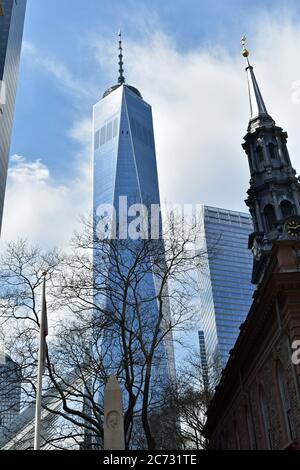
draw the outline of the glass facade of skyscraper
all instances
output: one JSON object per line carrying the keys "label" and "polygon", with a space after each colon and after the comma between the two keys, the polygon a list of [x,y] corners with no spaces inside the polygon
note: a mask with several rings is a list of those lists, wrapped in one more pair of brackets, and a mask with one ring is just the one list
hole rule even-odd
{"label": "glass facade of skyscraper", "polygon": [[1,5],[0,12],[0,78],[1,90],[0,115],[0,229],[1,227],[4,201],[6,184],[10,144],[16,93],[21,48],[26,5],[26,0],[0,0]]}
{"label": "glass facade of skyscraper", "polygon": [[[151,106],[143,100],[139,92],[134,88],[124,84],[111,88],[94,107],[94,201],[95,227],[101,217],[105,217],[105,205],[112,207],[119,213],[120,205],[120,198],[127,198],[127,208],[135,204],[143,204],[148,208],[153,204],[160,205],[156,159]],[[153,272],[148,272],[139,286],[140,306],[145,309],[145,318],[153,319],[154,326],[158,313],[158,307],[155,293],[158,287],[156,277]],[[153,371],[154,375],[158,372],[173,378],[175,374],[174,354],[172,340],[165,342],[165,368],[163,365],[160,371]],[[131,218],[126,210],[124,226],[128,226],[137,215],[133,213]],[[170,314],[166,301],[166,317]],[[140,243],[132,240],[128,243]],[[124,238],[129,238],[126,231]],[[129,258],[131,250],[127,250]],[[146,302],[146,298],[153,300]],[[121,230],[121,224],[117,227]],[[111,309],[108,304],[107,309]]]}
{"label": "glass facade of skyscraper", "polygon": [[201,364],[202,374],[204,381],[207,381],[208,379],[208,372],[209,374],[208,368],[207,355],[205,341],[205,337],[203,329],[198,332],[199,340],[200,354],[200,358]]}
{"label": "glass facade of skyscraper", "polygon": [[21,395],[21,373],[20,368],[17,363],[13,362],[11,358],[7,355],[4,355],[2,359],[0,356],[0,432],[9,429],[12,423],[18,416],[20,411]]}
{"label": "glass facade of skyscraper", "polygon": [[204,333],[207,353],[210,361],[219,360],[221,368],[225,366],[228,359],[229,352],[233,347],[239,333],[239,327],[244,321],[251,306],[254,287],[251,283],[251,279],[253,259],[252,254],[248,247],[248,237],[252,230],[252,222],[248,214],[211,207],[203,206],[201,214],[201,234],[203,246],[206,251],[206,267],[200,275],[201,297],[201,322]]}
{"label": "glass facade of skyscraper", "polygon": [[136,93],[126,86],[121,86],[95,105],[94,110],[94,206],[95,210],[101,204],[112,204],[118,208],[119,196],[127,196],[129,205],[136,203],[144,203],[159,204],[159,194],[151,107]]}

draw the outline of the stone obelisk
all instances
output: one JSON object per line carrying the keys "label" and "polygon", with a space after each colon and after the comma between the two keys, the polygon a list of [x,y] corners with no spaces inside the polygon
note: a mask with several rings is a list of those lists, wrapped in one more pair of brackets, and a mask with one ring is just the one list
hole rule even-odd
{"label": "stone obelisk", "polygon": [[111,376],[108,381],[105,389],[104,400],[104,450],[124,450],[125,446],[124,423],[123,418],[122,393],[117,379],[115,376]]}

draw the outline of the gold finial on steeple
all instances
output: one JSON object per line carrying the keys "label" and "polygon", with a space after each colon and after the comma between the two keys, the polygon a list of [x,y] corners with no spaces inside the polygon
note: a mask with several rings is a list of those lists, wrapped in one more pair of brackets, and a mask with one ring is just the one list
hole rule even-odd
{"label": "gold finial on steeple", "polygon": [[246,36],[243,36],[241,40],[242,48],[242,53],[243,57],[247,58],[247,60],[249,56],[249,52],[247,48],[246,47],[247,40]]}

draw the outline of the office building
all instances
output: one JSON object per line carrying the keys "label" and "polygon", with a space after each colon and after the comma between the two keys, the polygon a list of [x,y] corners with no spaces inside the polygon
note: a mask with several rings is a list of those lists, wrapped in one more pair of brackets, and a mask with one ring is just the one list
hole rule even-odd
{"label": "office building", "polygon": [[8,167],[10,146],[13,122],[19,65],[26,6],[26,0],[0,0],[0,230],[1,230],[5,193]]}
{"label": "office building", "polygon": [[21,372],[19,366],[7,355],[3,355],[0,359],[0,429],[4,430],[9,429],[12,423],[18,416],[20,411],[21,393]]}
{"label": "office building", "polygon": [[209,380],[209,370],[208,366],[206,349],[204,332],[205,331],[201,330],[198,333],[199,338],[200,356],[202,376],[204,384],[207,384]]}
{"label": "office building", "polygon": [[[120,269],[125,279],[129,272],[131,264],[139,248],[143,246],[141,240],[132,238],[128,230],[130,223],[138,214],[129,214],[128,210],[138,204],[150,209],[152,204],[160,208],[160,202],[153,125],[151,106],[143,99],[141,94],[136,88],[125,83],[121,39],[119,45],[120,72],[118,84],[111,87],[104,93],[103,97],[94,107],[93,119],[94,127],[94,218],[96,237],[98,237],[98,224],[107,216],[111,220],[108,207],[113,208],[118,215],[122,209],[122,202],[126,201],[127,207],[123,213],[123,222],[117,221],[117,242],[115,246],[119,256],[118,273],[115,258],[108,270],[107,281],[114,287],[111,291],[114,298],[105,299],[104,310],[116,315],[123,315],[121,300],[124,294]],[[141,277],[136,286],[129,285],[126,307],[126,322],[128,330],[137,328],[137,317],[141,321],[145,345],[149,348],[159,313],[159,304],[157,295],[160,288],[159,276],[150,268],[150,254],[139,261],[135,271],[140,270]],[[159,400],[160,389],[167,380],[175,378],[175,366],[172,336],[170,332],[159,345],[156,351],[156,359],[151,371],[151,381],[155,384],[151,391],[153,402]],[[122,371],[123,351],[120,340],[120,329],[118,321],[109,330],[102,343],[102,350],[107,362],[106,367],[110,374]],[[132,376],[137,386],[139,382],[143,383],[142,376],[145,370],[140,364],[144,359],[138,337],[133,336],[130,348],[134,353]],[[95,282],[102,283],[103,270],[97,270],[104,254],[94,249]],[[153,243],[153,248],[159,246],[163,257],[164,247],[160,228],[158,232],[159,237]],[[168,321],[170,309],[167,299],[164,303],[164,320]],[[120,285],[116,285],[116,279],[120,279]],[[138,297],[140,304],[135,303]],[[101,302],[101,296],[96,301]]]}
{"label": "office building", "polygon": [[254,287],[251,283],[252,257],[251,253],[248,249],[248,238],[252,228],[251,217],[247,214],[213,207],[203,206],[201,213],[201,223],[200,232],[206,259],[205,269],[200,274],[201,301],[200,299],[201,323],[204,334],[208,363],[218,362],[220,368],[224,367],[227,361],[229,352],[233,347],[239,332],[239,327],[244,321],[251,305]]}

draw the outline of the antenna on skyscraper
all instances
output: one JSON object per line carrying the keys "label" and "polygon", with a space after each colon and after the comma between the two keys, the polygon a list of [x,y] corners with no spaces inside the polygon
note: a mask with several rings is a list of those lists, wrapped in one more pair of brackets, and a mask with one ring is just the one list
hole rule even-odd
{"label": "antenna on skyscraper", "polygon": [[118,33],[119,39],[119,74],[118,83],[121,85],[125,83],[124,71],[123,66],[123,58],[122,39],[122,35],[121,28]]}

